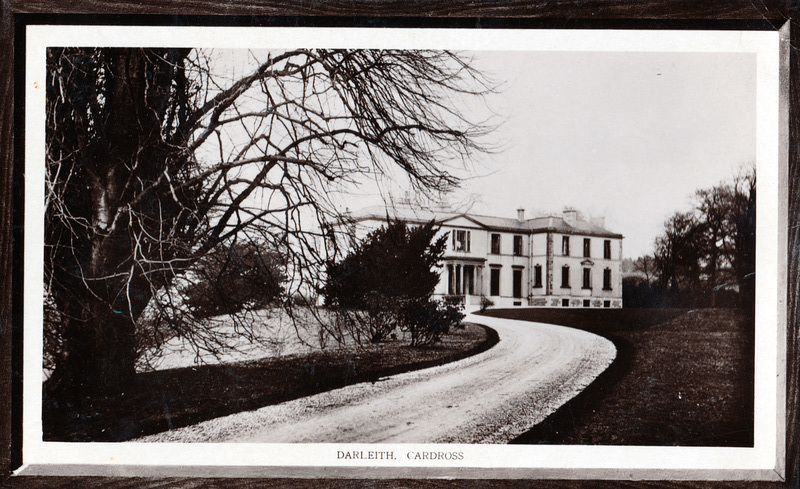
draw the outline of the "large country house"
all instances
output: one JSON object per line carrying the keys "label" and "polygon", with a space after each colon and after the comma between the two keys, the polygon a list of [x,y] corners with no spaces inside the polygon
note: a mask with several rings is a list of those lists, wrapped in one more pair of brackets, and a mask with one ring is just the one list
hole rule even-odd
{"label": "large country house", "polygon": [[387,217],[414,225],[434,220],[449,237],[443,263],[442,277],[435,291],[436,296],[461,296],[467,305],[479,305],[484,296],[498,307],[529,306],[535,307],[622,308],[622,235],[604,229],[604,218],[585,220],[574,210],[565,210],[562,215],[526,219],[522,208],[515,219],[454,212],[443,209],[419,209],[404,204],[388,208],[382,206],[363,209],[351,214],[352,235],[360,238],[387,222]]}

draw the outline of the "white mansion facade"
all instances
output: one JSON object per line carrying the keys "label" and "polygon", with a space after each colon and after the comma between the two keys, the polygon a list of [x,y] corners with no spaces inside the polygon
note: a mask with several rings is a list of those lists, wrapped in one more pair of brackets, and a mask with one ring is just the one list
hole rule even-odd
{"label": "white mansion facade", "polygon": [[406,205],[388,209],[381,206],[364,209],[351,215],[354,237],[363,237],[370,231],[386,224],[388,217],[413,225],[426,223],[433,219],[441,228],[440,233],[450,233],[444,258],[441,279],[435,291],[436,296],[462,296],[466,305],[479,305],[483,296],[489,298],[496,307],[530,306],[535,307],[622,308],[622,235],[604,229],[604,219],[583,220],[575,210],[565,210],[562,215],[525,219],[524,210],[519,208],[517,218],[492,217],[433,209],[415,209]]}

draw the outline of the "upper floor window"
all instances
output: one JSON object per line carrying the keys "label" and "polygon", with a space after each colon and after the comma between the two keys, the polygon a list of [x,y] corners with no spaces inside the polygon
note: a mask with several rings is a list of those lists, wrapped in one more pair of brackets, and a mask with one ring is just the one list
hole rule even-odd
{"label": "upper floor window", "polygon": [[583,243],[583,256],[586,257],[590,257],[591,255],[591,239],[589,238],[584,238]]}
{"label": "upper floor window", "polygon": [[612,290],[611,281],[611,271],[609,268],[605,268],[603,274],[603,289],[606,290]]}
{"label": "upper floor window", "polygon": [[604,258],[607,259],[611,259],[611,240],[604,240]]}
{"label": "upper floor window", "polygon": [[563,236],[562,239],[562,255],[564,256],[568,256],[570,255],[569,236]]}
{"label": "upper floor window", "polygon": [[491,234],[491,253],[494,254],[500,254],[501,244],[501,235],[499,234]]}
{"label": "upper floor window", "polygon": [[470,252],[470,243],[471,235],[470,231],[464,230],[456,230],[452,235],[452,242],[454,251],[461,251]]}
{"label": "upper floor window", "polygon": [[520,235],[515,235],[513,239],[513,251],[514,255],[519,256],[523,255],[523,237]]}

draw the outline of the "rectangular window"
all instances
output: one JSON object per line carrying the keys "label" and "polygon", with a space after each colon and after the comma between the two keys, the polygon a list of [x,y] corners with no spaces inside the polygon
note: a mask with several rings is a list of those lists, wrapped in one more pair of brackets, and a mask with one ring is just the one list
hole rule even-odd
{"label": "rectangular window", "polygon": [[491,234],[491,253],[494,254],[500,254],[501,244],[501,235],[499,234]]}
{"label": "rectangular window", "polygon": [[490,268],[490,296],[500,296],[500,268]]}
{"label": "rectangular window", "polygon": [[569,266],[563,266],[562,269],[562,274],[561,287],[564,288],[569,288],[570,286],[569,273]]}
{"label": "rectangular window", "polygon": [[568,256],[570,255],[569,238],[568,236],[563,236],[562,239],[562,255],[564,256]]}
{"label": "rectangular window", "polygon": [[604,258],[607,259],[611,259],[611,240],[604,240]]}
{"label": "rectangular window", "polygon": [[585,289],[591,289],[591,269],[589,268],[584,268],[583,271],[583,277],[582,288]]}
{"label": "rectangular window", "polygon": [[583,307],[590,307],[590,300],[585,300],[587,299],[583,300]]}
{"label": "rectangular window", "polygon": [[610,308],[611,302],[612,301],[606,300],[603,303],[603,307],[606,308]]}
{"label": "rectangular window", "polygon": [[569,307],[569,299],[562,299],[562,307]]}
{"label": "rectangular window", "polygon": [[584,238],[583,243],[583,256],[586,257],[590,257],[591,255],[591,239],[589,238]]}
{"label": "rectangular window", "polygon": [[470,231],[462,230],[456,230],[453,236],[453,248],[455,251],[459,251],[470,252]]}
{"label": "rectangular window", "polygon": [[513,251],[514,255],[518,256],[522,256],[523,254],[523,237],[519,235],[515,235],[513,239]]}
{"label": "rectangular window", "polygon": [[612,290],[611,283],[611,270],[607,268],[606,268],[603,273],[603,290]]}
{"label": "rectangular window", "polygon": [[513,272],[513,298],[522,298],[522,270],[516,269]]}
{"label": "rectangular window", "polygon": [[535,265],[534,270],[534,287],[539,288],[543,287],[542,286],[542,266],[540,265]]}

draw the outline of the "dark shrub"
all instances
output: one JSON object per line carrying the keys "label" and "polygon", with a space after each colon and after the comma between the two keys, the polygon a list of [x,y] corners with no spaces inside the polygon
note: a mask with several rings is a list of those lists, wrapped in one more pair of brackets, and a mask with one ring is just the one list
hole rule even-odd
{"label": "dark shrub", "polygon": [[[327,306],[331,308],[333,314],[342,316],[341,324],[360,329],[356,333],[357,339],[363,336],[374,342],[384,341],[399,327],[411,333],[411,344],[427,344],[437,341],[453,322],[451,316],[442,311],[453,309],[431,300],[434,289],[439,280],[439,264],[444,252],[447,235],[435,239],[438,229],[433,221],[421,226],[409,227],[404,223],[395,221],[370,233],[351,253],[338,263],[329,263],[327,267],[327,280],[322,292]],[[442,325],[436,321],[446,321]]]}
{"label": "dark shrub", "polygon": [[425,298],[410,298],[400,300],[399,312],[400,326],[410,334],[412,347],[431,344],[438,342],[444,334],[448,333],[450,328],[459,324],[464,317],[461,304],[447,301],[438,301]]}

